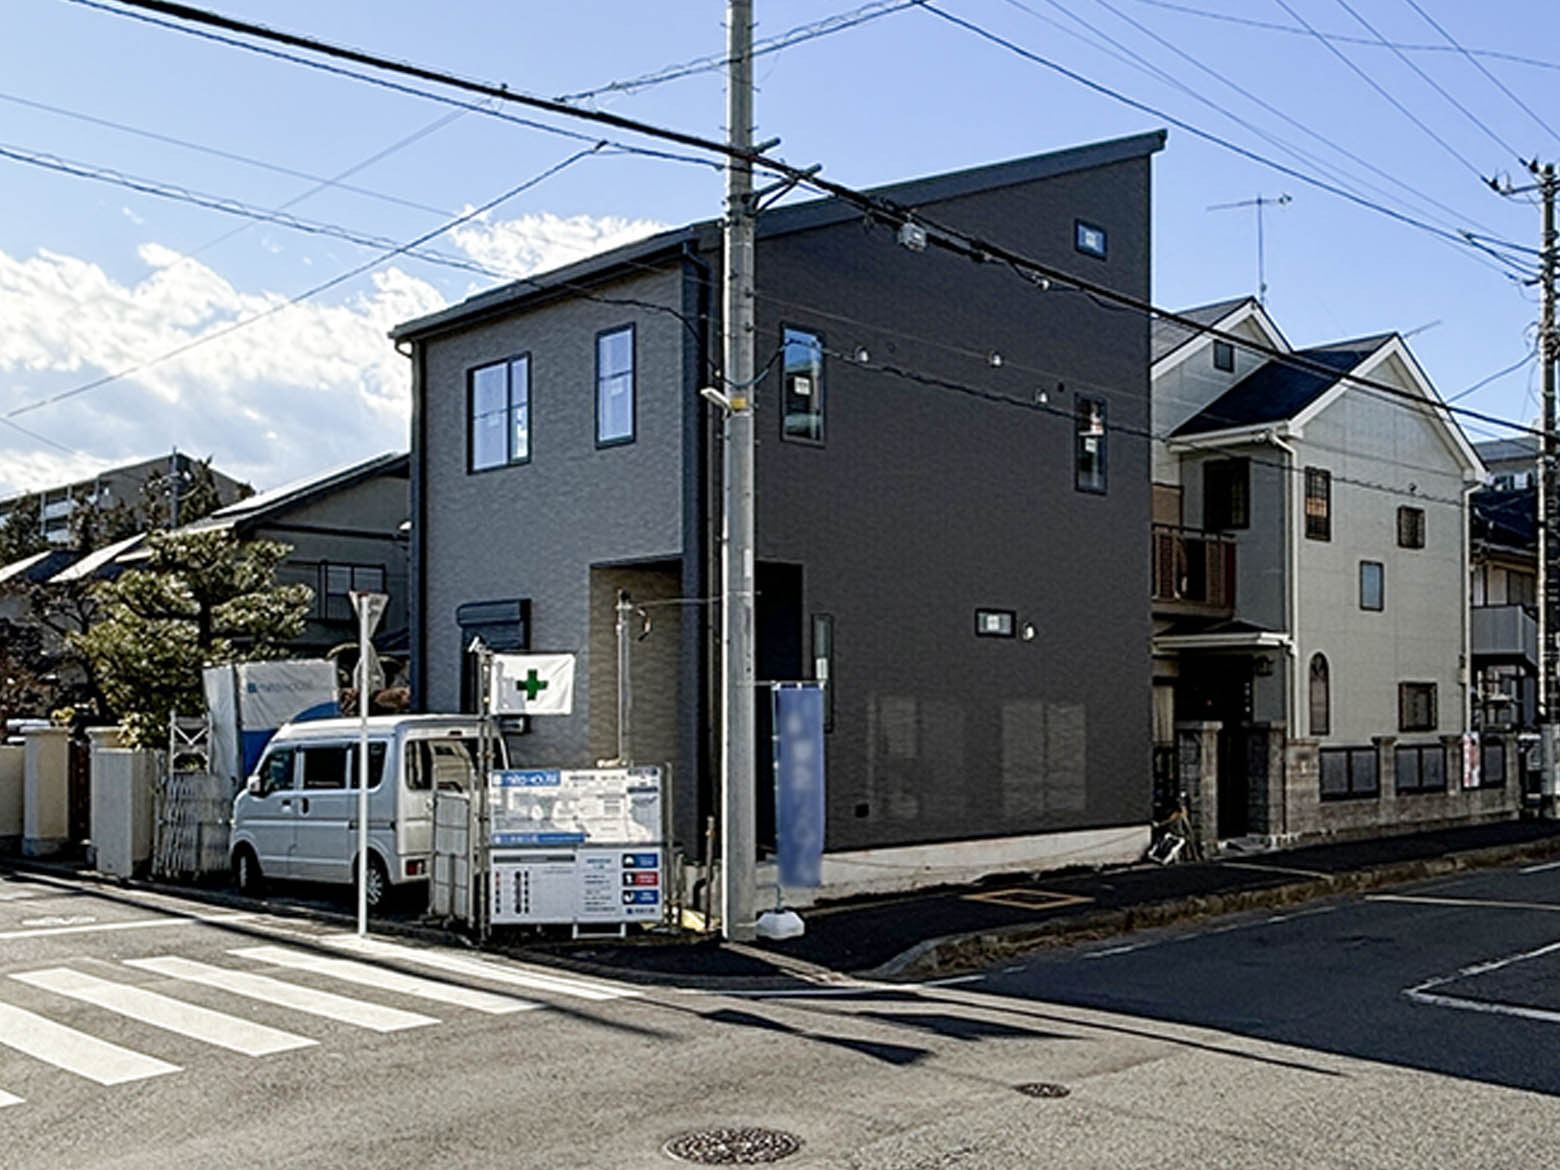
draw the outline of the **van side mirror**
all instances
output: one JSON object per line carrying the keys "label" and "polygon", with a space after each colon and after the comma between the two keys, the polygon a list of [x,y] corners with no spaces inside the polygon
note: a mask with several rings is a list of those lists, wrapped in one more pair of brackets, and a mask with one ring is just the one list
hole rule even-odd
{"label": "van side mirror", "polygon": [[250,776],[246,782],[246,788],[248,793],[255,796],[262,796],[262,779],[258,776]]}

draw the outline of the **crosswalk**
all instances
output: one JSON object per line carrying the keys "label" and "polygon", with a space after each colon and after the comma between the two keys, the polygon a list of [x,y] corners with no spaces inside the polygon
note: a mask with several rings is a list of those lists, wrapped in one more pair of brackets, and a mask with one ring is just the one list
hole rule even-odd
{"label": "crosswalk", "polygon": [[[64,964],[11,972],[5,982],[36,992],[24,1008],[0,999],[0,1058],[7,1050],[101,1085],[112,1086],[180,1073],[181,1065],[84,1031],[83,1018],[122,1019],[245,1058],[269,1058],[319,1045],[322,1041],[308,1034],[311,1019],[385,1035],[438,1025],[450,1009],[497,1017],[549,1007],[551,995],[597,1002],[639,997],[636,989],[509,964],[353,936],[317,938],[313,947],[266,945],[240,947],[201,959],[169,954],[119,960],[122,973],[99,961],[89,973]],[[282,1028],[208,1005],[229,997],[279,1010]],[[46,1014],[57,1000],[88,1006],[87,1014],[76,1012],[69,1027]],[[364,988],[382,997],[406,1000],[439,1016],[361,996]],[[24,1098],[0,1088],[0,1109],[23,1104]],[[146,985],[146,975],[162,981],[154,988]],[[352,991],[324,990],[319,983]],[[413,975],[407,968],[438,973]]]}

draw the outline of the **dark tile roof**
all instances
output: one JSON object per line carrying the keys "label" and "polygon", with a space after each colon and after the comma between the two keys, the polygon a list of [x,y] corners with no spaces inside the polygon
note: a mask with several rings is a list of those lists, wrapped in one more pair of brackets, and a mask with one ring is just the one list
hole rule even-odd
{"label": "dark tile roof", "polygon": [[[1195,331],[1175,321],[1156,319],[1151,327],[1151,361],[1156,362],[1195,336]],[[1205,326],[1212,326],[1237,309],[1255,300],[1247,295],[1183,310],[1178,315]]]}
{"label": "dark tile roof", "polygon": [[1524,436],[1508,439],[1501,439],[1484,441],[1474,444],[1474,450],[1486,465],[1517,460],[1530,461],[1536,460],[1538,453],[1538,440],[1536,436]]}
{"label": "dark tile roof", "polygon": [[1324,373],[1275,360],[1261,366],[1176,430],[1175,435],[1183,436],[1284,421],[1294,417],[1337,383],[1342,376],[1396,335],[1388,333],[1298,351],[1298,355],[1327,368],[1331,372]]}
{"label": "dark tile roof", "polygon": [[1491,489],[1483,489],[1472,494],[1470,499],[1472,510],[1470,522],[1472,536],[1476,539],[1510,548],[1536,550],[1537,512],[1537,493],[1535,488],[1499,491]]}
{"label": "dark tile roof", "polygon": [[[511,309],[530,299],[600,279],[617,269],[680,250],[686,243],[697,243],[704,249],[718,249],[720,220],[710,219],[674,228],[572,264],[489,290],[450,307],[396,326],[389,335],[396,340],[418,337]],[[1147,156],[1163,148],[1167,132],[1159,130],[873,188],[864,193],[905,209]],[[774,208],[759,214],[756,236],[764,239],[860,218],[861,211],[837,197],[827,197]]]}

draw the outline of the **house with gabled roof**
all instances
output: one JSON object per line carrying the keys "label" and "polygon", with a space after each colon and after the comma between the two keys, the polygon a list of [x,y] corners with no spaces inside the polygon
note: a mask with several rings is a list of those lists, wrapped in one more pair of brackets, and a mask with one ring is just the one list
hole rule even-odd
{"label": "house with gabled roof", "polygon": [[[1292,347],[1260,303],[1248,298],[1195,308],[1184,315],[1219,335],[1168,322],[1156,328],[1152,386],[1153,431],[1164,438],[1155,459],[1153,551],[1155,722],[1162,780],[1187,788],[1204,840],[1361,833],[1512,814],[1518,789],[1509,743],[1497,736],[1481,746],[1464,739],[1470,728],[1469,497],[1482,483],[1484,468],[1401,335],[1383,333],[1301,349]],[[1185,763],[1199,759],[1189,783]]]}

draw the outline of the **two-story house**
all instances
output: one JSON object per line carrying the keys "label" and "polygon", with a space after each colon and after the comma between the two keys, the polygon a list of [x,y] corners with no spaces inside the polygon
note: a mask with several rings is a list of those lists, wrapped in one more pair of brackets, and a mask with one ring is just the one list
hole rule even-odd
{"label": "two-story house", "polygon": [[[827,198],[763,211],[757,225],[757,674],[762,681],[827,679],[827,893],[945,881],[989,870],[1136,858],[1148,841],[1150,740],[1148,579],[1139,534],[1149,525],[1148,326],[1142,315],[1113,311],[1070,289],[1025,281],[1007,268],[911,247],[843,202]],[[693,224],[488,293],[394,330],[413,377],[411,614],[415,702],[423,710],[471,709],[476,693],[468,647],[478,634],[489,648],[573,652],[578,658],[574,715],[537,720],[510,744],[512,759],[569,767],[615,754],[614,598],[621,588],[645,608],[651,630],[633,645],[633,760],[673,764],[676,848],[702,859],[719,755],[721,415],[698,391],[719,384],[721,236],[715,221]],[[1149,291],[1150,158],[1164,143],[1157,132],[889,186],[879,196],[1145,300]],[[768,730],[760,721],[759,845],[774,848]]]}
{"label": "two-story house", "polygon": [[1463,736],[1470,726],[1469,495],[1481,484],[1484,469],[1401,336],[1389,332],[1295,351],[1257,300],[1246,298],[1193,309],[1185,316],[1252,346],[1166,321],[1155,326],[1152,380],[1154,431],[1169,438],[1156,454],[1154,556],[1156,738],[1180,744],[1175,770],[1190,796],[1205,840],[1372,832],[1511,813],[1515,794],[1506,787],[1506,741],[1492,741],[1476,769]]}

